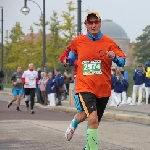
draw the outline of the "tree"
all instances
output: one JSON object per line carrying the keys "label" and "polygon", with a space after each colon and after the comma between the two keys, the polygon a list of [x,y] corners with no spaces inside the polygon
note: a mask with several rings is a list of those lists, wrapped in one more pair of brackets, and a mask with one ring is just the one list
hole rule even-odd
{"label": "tree", "polygon": [[135,57],[137,62],[144,63],[149,60],[150,60],[150,25],[149,25],[144,28],[146,29],[143,29],[143,34],[136,38],[135,49],[134,47],[135,52],[134,57]]}
{"label": "tree", "polygon": [[131,42],[131,46],[128,52],[127,57],[128,64],[127,65],[129,66],[133,66],[135,61],[134,56],[135,53],[134,48],[135,47],[133,42],[132,44]]}
{"label": "tree", "polygon": [[4,65],[6,66],[4,66],[6,70],[13,70],[17,67],[15,66],[21,65],[22,60],[23,62],[23,58],[25,59],[26,57],[22,57],[24,47],[25,43],[24,40],[24,36],[25,34],[23,32],[19,22],[18,21],[12,29],[9,37],[9,38],[11,42],[7,41],[6,42],[4,54],[5,59],[4,60]]}
{"label": "tree", "polygon": [[63,36],[64,36],[67,46],[71,40],[76,36],[77,26],[75,22],[75,15],[73,15],[73,13],[77,8],[76,9],[73,5],[75,4],[71,1],[70,0],[67,4],[68,6],[68,10],[67,12],[63,11],[62,14],[62,18],[63,16],[64,23],[61,27]]}
{"label": "tree", "polygon": [[12,28],[9,38],[11,39],[12,43],[14,43],[19,42],[23,40],[25,34],[22,32],[22,27],[21,27],[19,22],[16,22],[15,26]]}
{"label": "tree", "polygon": [[57,12],[53,11],[53,13],[51,17],[50,18],[50,24],[49,22],[50,28],[49,27],[50,33],[50,41],[47,42],[47,66],[51,67],[56,68],[59,61],[58,60],[59,57],[61,52],[62,52],[62,48],[64,48],[64,44],[63,40],[60,36],[59,33],[60,35],[60,21],[58,20],[58,16]]}

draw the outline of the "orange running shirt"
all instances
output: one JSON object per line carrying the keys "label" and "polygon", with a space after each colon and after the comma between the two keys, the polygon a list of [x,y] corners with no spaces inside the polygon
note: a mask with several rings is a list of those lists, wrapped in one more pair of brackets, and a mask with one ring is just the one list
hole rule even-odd
{"label": "orange running shirt", "polygon": [[[75,87],[76,89],[76,93],[85,92],[90,92],[94,94],[99,98],[103,97],[107,97],[111,95],[111,72],[112,60],[106,55],[106,51],[113,51],[116,55],[120,57],[125,58],[125,54],[123,52],[112,39],[104,35],[99,39],[101,40],[93,41],[89,39],[88,39],[87,35],[83,35],[75,38],[69,47],[73,53],[74,53],[78,55],[78,61],[77,74]],[[97,71],[93,74],[91,74],[93,67]]]}

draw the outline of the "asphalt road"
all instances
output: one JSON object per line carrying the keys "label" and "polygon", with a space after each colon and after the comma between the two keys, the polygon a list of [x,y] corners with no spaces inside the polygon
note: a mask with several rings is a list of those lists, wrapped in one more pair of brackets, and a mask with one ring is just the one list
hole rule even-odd
{"label": "asphalt road", "polygon": [[[8,110],[7,105],[8,101],[0,101],[0,150],[82,150],[85,143],[85,130],[86,122],[80,124],[73,138],[70,142],[67,142],[64,137],[64,133],[74,115],[72,114],[44,109],[35,107],[35,114],[26,113],[24,104],[20,108],[23,112],[18,112],[14,109],[16,109],[16,104],[13,104]],[[99,150],[150,150],[150,128],[149,126],[131,123],[118,121],[114,120],[102,119],[99,130]]]}

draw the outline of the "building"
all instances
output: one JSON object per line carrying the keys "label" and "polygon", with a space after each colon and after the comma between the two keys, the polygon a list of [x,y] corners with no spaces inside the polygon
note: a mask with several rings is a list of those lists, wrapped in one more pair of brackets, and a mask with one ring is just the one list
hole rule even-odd
{"label": "building", "polygon": [[124,52],[126,55],[127,57],[128,53],[130,44],[130,40],[127,35],[127,34],[123,28],[122,27],[111,20],[107,20],[109,19],[105,20],[102,20],[101,29],[102,33],[112,38]]}

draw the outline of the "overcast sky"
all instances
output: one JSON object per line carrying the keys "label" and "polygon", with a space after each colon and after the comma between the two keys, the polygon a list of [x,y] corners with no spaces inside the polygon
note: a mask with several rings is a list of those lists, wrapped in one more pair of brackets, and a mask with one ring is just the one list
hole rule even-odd
{"label": "overcast sky", "polygon": [[[150,0],[82,0],[82,20],[83,22],[86,14],[87,13],[83,11],[86,11],[88,9],[92,11],[94,10],[95,11],[99,12],[100,15],[103,21],[105,19],[110,19],[112,20],[123,28],[126,32],[131,42],[135,41],[136,37],[142,34],[142,30],[148,25],[150,25],[150,16],[149,18],[150,10]],[[0,0],[0,6],[4,6],[4,37],[6,34],[5,35],[6,30],[11,30],[13,26],[14,26],[16,22],[20,22],[22,29],[25,34],[29,33],[29,28],[33,23],[38,21],[40,14],[40,10],[37,6],[37,5],[30,1],[27,2],[27,5],[30,9],[30,13],[26,16],[22,14],[20,10],[24,5],[24,0]],[[45,0],[46,2],[46,20],[49,20],[53,10],[58,12],[59,16],[60,16],[62,11],[67,11],[67,7],[66,3],[70,0]],[[40,6],[42,10],[43,7],[43,0],[33,0],[36,1]],[[73,1],[76,7],[77,5],[77,0],[73,0]],[[36,33],[38,31],[36,25],[35,27],[34,25]],[[59,20],[62,21],[61,16]]]}

